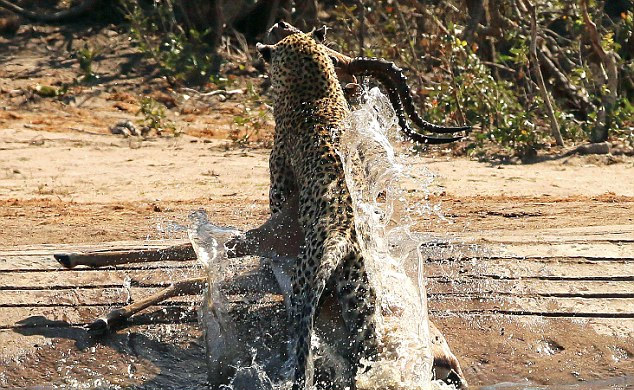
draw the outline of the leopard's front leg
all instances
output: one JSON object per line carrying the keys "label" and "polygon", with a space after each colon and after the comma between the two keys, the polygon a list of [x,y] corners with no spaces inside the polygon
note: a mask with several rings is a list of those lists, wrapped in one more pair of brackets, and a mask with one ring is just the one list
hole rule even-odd
{"label": "leopard's front leg", "polygon": [[269,205],[271,216],[264,224],[241,235],[229,241],[226,245],[230,257],[237,257],[256,254],[260,256],[272,258],[279,256],[294,257],[298,255],[303,244],[303,232],[298,220],[298,214],[299,192],[294,173],[290,164],[289,160],[284,151],[284,140],[276,133],[275,142],[269,158],[270,177],[271,183],[269,193]]}

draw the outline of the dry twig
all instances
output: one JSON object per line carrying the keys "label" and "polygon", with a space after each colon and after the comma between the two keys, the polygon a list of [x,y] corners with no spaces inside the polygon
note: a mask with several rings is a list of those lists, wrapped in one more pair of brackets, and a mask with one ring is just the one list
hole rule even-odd
{"label": "dry twig", "polygon": [[564,143],[554,111],[550,97],[546,88],[537,54],[537,31],[536,8],[529,0],[525,0],[526,5],[529,10],[531,17],[531,33],[530,54],[533,72],[535,77],[541,94],[547,109],[551,127],[551,132],[556,141],[557,145],[564,146]]}

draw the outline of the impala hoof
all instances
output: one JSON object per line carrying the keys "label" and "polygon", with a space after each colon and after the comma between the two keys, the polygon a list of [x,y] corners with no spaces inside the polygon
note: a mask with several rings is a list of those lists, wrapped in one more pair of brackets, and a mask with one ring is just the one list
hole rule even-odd
{"label": "impala hoof", "polygon": [[92,336],[101,336],[108,333],[118,326],[124,323],[127,318],[123,314],[121,310],[117,309],[112,311],[105,316],[98,319],[91,323],[86,326],[88,333]]}
{"label": "impala hoof", "polygon": [[53,254],[54,258],[64,267],[68,269],[74,268],[74,264],[72,262],[69,254]]}
{"label": "impala hoof", "polygon": [[104,335],[110,332],[110,328],[106,319],[100,318],[89,324],[86,327],[90,336],[95,337]]}

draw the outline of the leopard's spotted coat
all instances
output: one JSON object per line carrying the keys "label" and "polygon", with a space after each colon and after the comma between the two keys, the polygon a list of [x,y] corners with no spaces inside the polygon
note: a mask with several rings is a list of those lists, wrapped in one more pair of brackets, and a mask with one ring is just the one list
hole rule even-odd
{"label": "leopard's spotted coat", "polygon": [[284,204],[294,196],[299,196],[299,222],[303,232],[305,242],[295,268],[292,283],[293,290],[290,314],[296,337],[294,349],[296,361],[294,389],[308,389],[312,384],[311,336],[320,298],[327,284],[333,286],[350,336],[352,365],[359,367],[361,358],[372,359],[377,351],[374,317],[376,295],[369,283],[356,235],[351,197],[347,187],[342,162],[337,152],[340,133],[343,129],[343,122],[349,114],[349,108],[331,60],[323,48],[309,34],[299,33],[288,36],[274,45],[260,45],[260,52],[271,65],[270,73],[274,97],[275,138],[270,160],[271,183],[270,194],[270,206],[272,214],[280,213]]}

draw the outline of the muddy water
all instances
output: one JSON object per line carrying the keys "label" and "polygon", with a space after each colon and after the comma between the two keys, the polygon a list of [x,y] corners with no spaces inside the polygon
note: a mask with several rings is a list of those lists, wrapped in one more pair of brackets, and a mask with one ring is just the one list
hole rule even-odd
{"label": "muddy water", "polygon": [[493,385],[481,386],[479,390],[609,390],[619,390],[634,389],[634,376],[625,376],[602,380],[596,380],[571,384],[545,385],[532,384],[528,382],[513,383],[509,382],[501,383]]}

